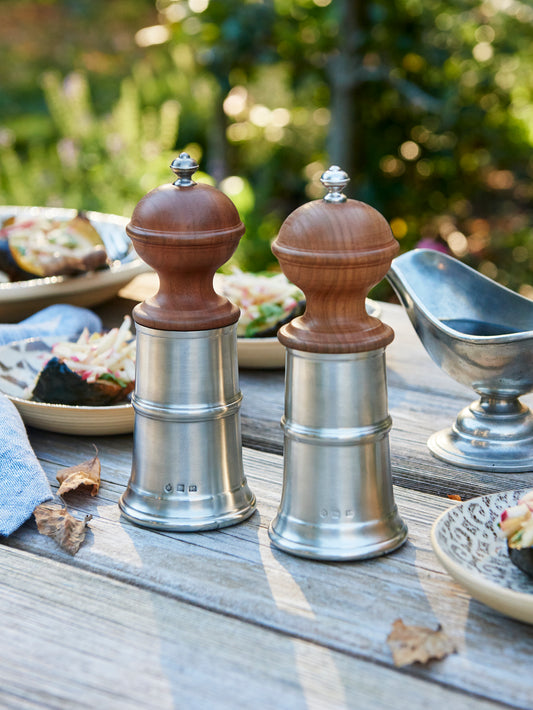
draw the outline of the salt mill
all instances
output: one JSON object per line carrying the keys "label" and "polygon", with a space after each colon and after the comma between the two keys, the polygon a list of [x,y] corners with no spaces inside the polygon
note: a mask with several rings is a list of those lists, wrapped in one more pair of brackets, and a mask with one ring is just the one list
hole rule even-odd
{"label": "salt mill", "polygon": [[361,202],[346,198],[342,191],[350,179],[339,167],[333,166],[322,175],[321,181],[328,191],[324,198],[298,207],[284,222],[272,248],[286,276],[303,290],[306,297],[306,313],[283,326],[277,336],[286,349],[284,436],[284,477],[281,503],[269,531],[273,544],[286,552],[305,557],[326,560],[347,560],[374,557],[394,550],[406,540],[407,528],[399,516],[393,495],[388,435],[392,424],[388,409],[385,358],[385,348],[394,338],[393,329],[366,313],[365,301],[368,291],[384,277],[399,247],[384,217],[373,208]]}
{"label": "salt mill", "polygon": [[140,200],[126,229],[139,256],[158,273],[160,285],[157,294],[134,308],[137,344],[136,384],[132,401],[135,413],[133,460],[130,481],[119,503],[122,513],[132,522],[152,528],[179,531],[207,530],[238,523],[254,512],[255,499],[246,482],[243,471],[240,420],[241,396],[238,379],[236,332],[239,309],[213,290],[213,275],[233,254],[244,231],[238,212],[229,198],[213,187],[192,180],[199,165],[183,152],[170,166],[178,179],[149,192]]}

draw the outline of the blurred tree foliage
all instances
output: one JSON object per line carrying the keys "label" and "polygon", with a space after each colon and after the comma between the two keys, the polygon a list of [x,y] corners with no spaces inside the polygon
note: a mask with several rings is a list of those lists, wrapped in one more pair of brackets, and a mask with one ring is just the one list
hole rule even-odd
{"label": "blurred tree foliage", "polygon": [[303,202],[324,194],[318,177],[330,163],[338,163],[351,174],[349,196],[369,202],[386,216],[405,251],[421,241],[438,244],[499,281],[532,296],[533,98],[533,6],[520,0],[209,0],[44,0],[3,0],[4,23],[0,30],[0,60],[12,70],[1,74],[0,189],[3,203],[60,204],[127,214],[146,191],[170,178],[168,165],[177,150],[188,149],[202,164],[204,171],[236,202],[248,229],[236,256],[243,268],[256,271],[273,266],[270,244],[286,214]]}

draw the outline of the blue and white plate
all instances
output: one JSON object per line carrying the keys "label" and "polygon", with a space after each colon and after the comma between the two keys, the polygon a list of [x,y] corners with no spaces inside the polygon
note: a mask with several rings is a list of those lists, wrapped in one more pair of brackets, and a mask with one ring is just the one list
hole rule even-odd
{"label": "blue and white plate", "polygon": [[432,528],[431,535],[432,546],[439,560],[451,576],[470,593],[473,598],[506,615],[533,625],[533,580],[513,564],[509,559],[506,540],[498,535],[498,523],[502,512],[507,508],[515,505],[521,496],[525,493],[525,489],[502,492],[471,499],[448,509],[438,517]]}

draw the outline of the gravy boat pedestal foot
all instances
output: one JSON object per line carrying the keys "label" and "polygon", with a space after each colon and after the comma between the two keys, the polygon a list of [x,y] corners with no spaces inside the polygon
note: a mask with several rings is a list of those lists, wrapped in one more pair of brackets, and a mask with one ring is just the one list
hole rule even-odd
{"label": "gravy boat pedestal foot", "polygon": [[462,410],[451,427],[432,434],[428,440],[427,445],[433,455],[442,460],[467,468],[505,472],[529,471],[533,469],[533,413],[517,398],[496,398],[483,396]]}

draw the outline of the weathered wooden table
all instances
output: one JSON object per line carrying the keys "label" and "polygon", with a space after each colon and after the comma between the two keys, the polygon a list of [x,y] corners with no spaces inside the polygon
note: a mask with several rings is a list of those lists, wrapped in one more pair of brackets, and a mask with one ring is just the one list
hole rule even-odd
{"label": "weathered wooden table", "polygon": [[[408,542],[394,554],[366,562],[320,563],[289,556],[272,547],[266,531],[280,500],[282,476],[282,434],[279,423],[283,408],[283,371],[241,371],[245,472],[258,501],[258,509],[247,522],[218,531],[186,534],[148,531],[122,519],[117,504],[130,474],[132,436],[86,438],[29,430],[31,441],[54,487],[57,469],[92,457],[95,443],[102,463],[102,484],[98,496],[70,495],[68,508],[78,517],[93,514],[87,539],[75,558],[63,553],[50,538],[39,535],[32,520],[0,545],[0,611],[2,618],[0,665],[0,708],[200,709],[401,708],[533,708],[533,627],[505,617],[474,600],[445,573],[430,547],[429,532],[436,515],[455,503],[446,497],[456,493],[464,499],[493,491],[533,487],[533,473],[501,474],[461,470],[433,459],[424,444],[431,432],[450,424],[460,409],[474,399],[473,393],[454,383],[430,361],[401,307],[383,304],[383,319],[396,330],[396,339],[387,351],[390,409],[394,424],[391,445],[396,502],[409,528]],[[406,623],[436,628],[439,623],[458,645],[458,652],[440,661],[395,668],[386,639],[397,617]],[[99,310],[110,326],[117,323],[133,303],[119,298]]]}

